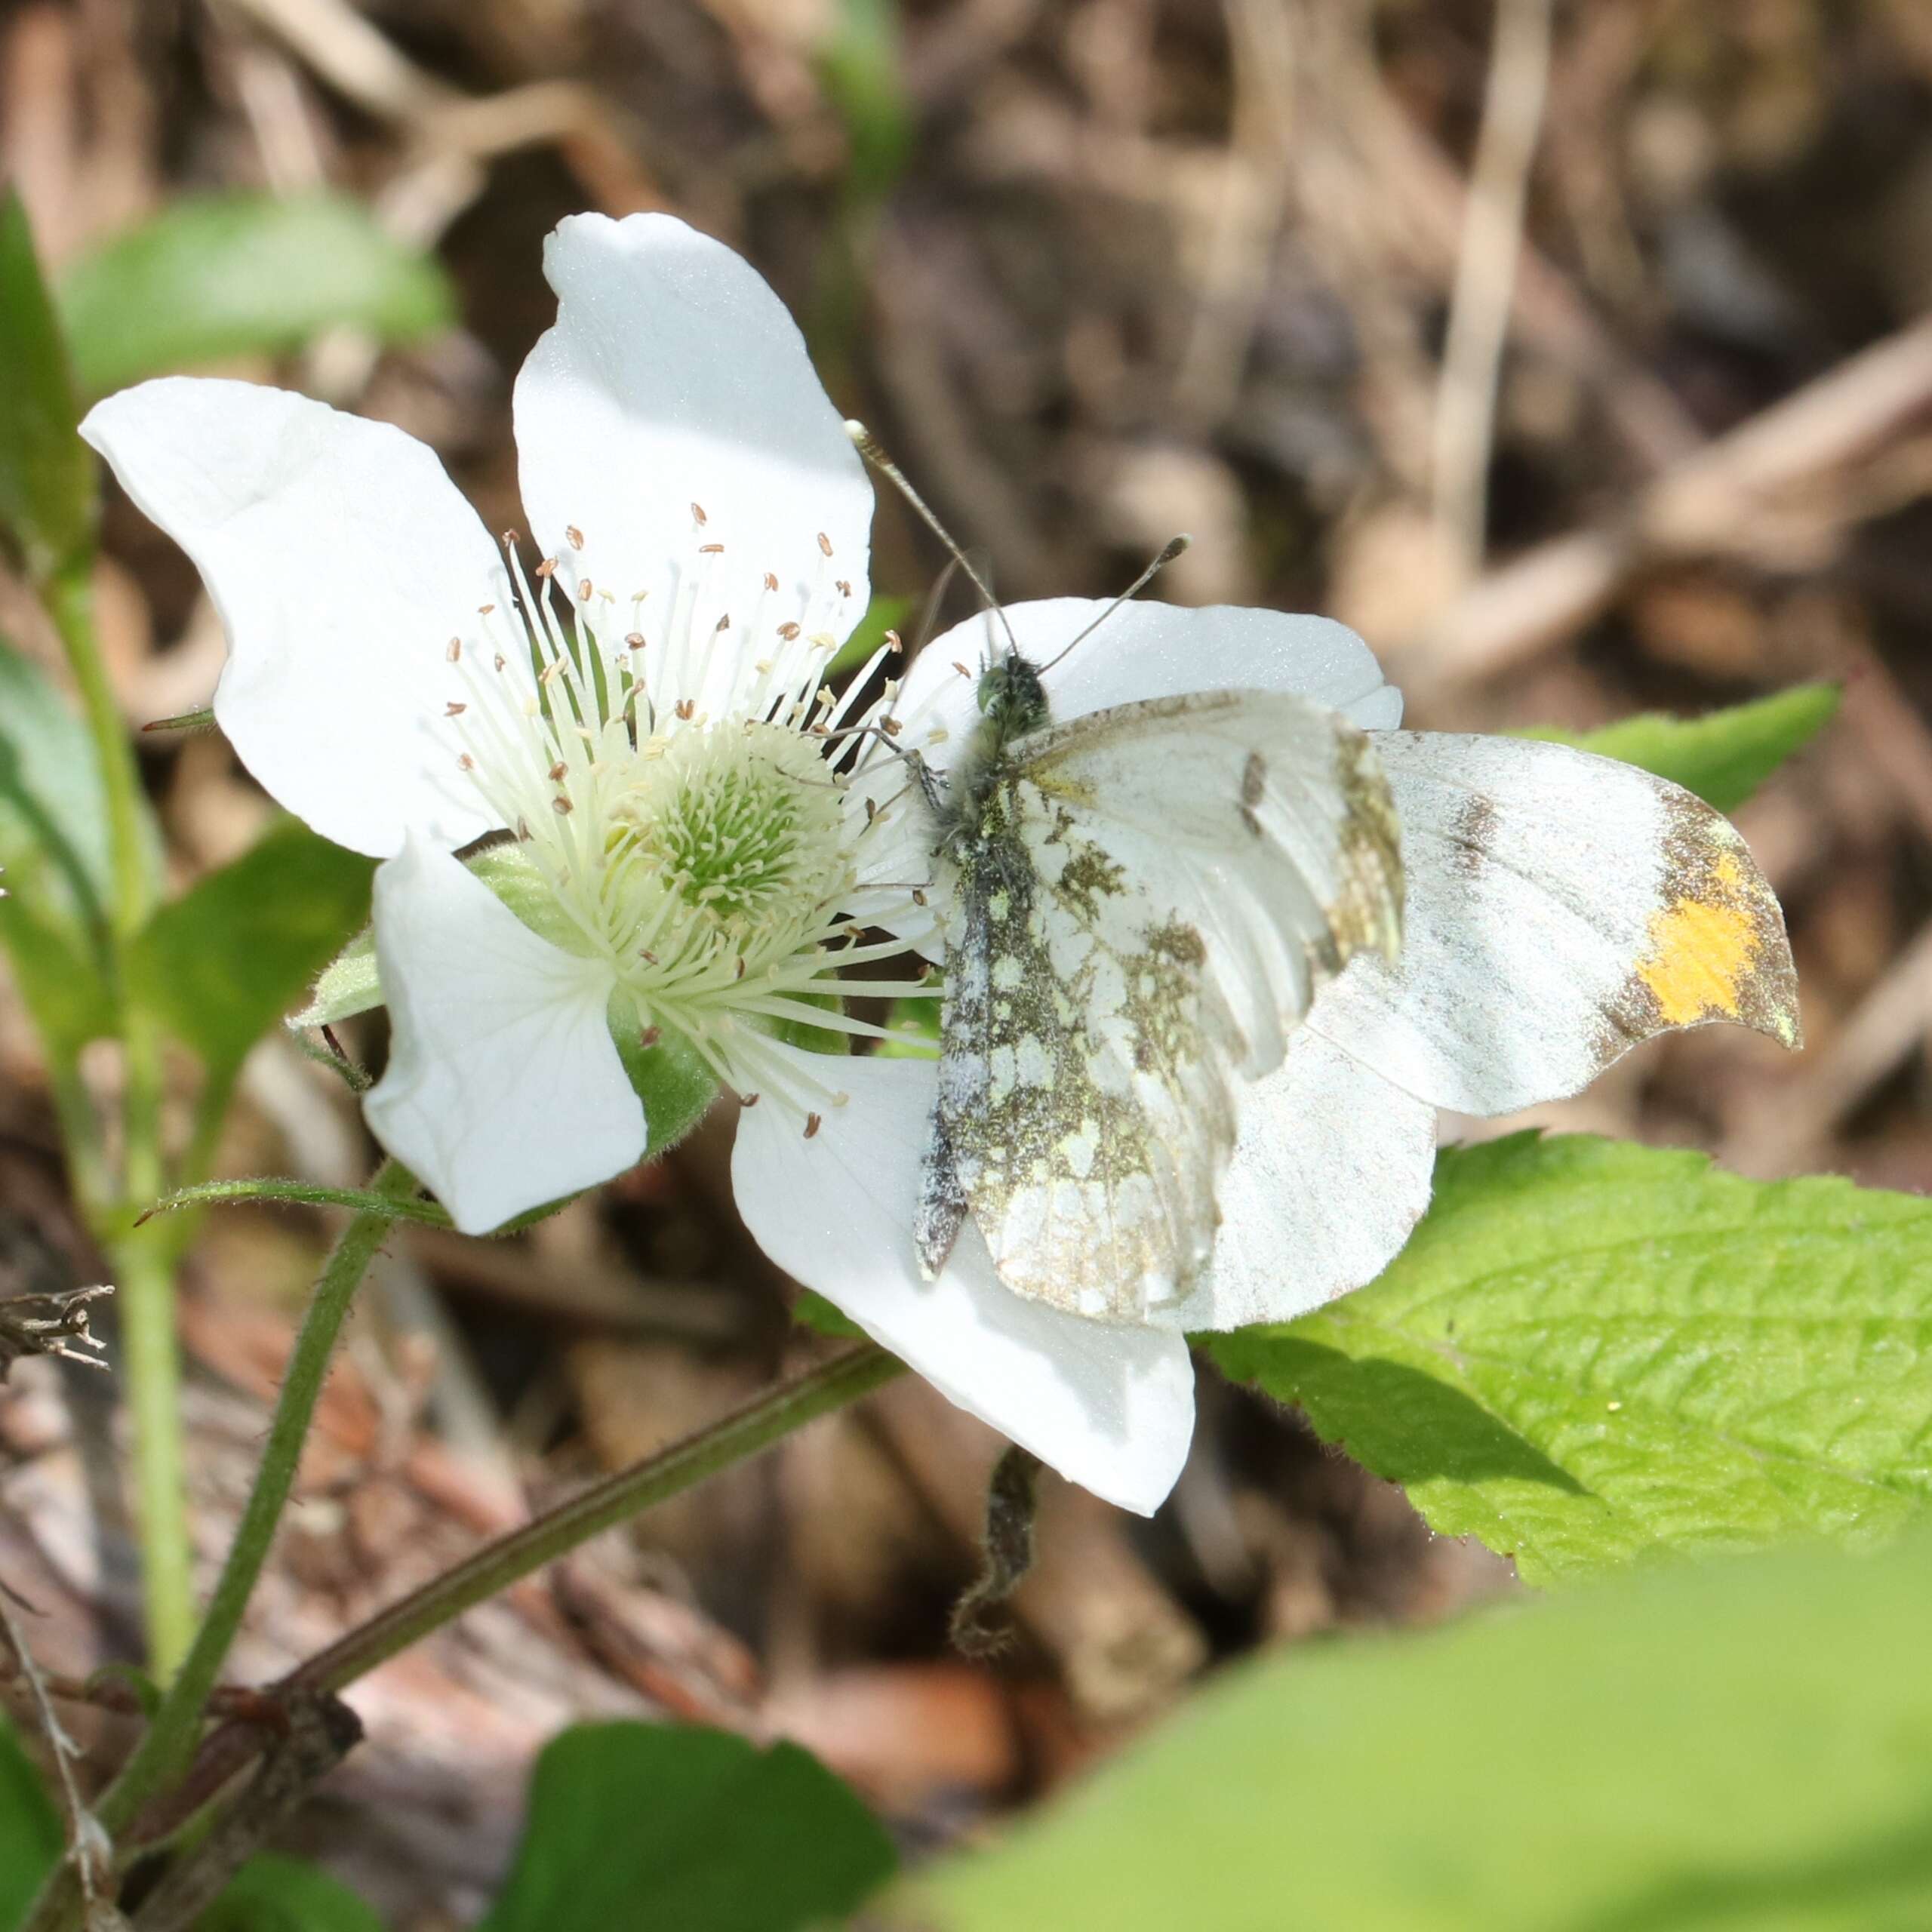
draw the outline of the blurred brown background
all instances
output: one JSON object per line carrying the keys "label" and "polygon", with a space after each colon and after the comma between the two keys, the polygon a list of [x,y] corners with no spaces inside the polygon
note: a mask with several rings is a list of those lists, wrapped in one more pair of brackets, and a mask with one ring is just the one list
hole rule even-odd
{"label": "blurred brown background", "polygon": [[[1840,720],[1740,816],[1789,915],[1805,997],[1803,1056],[1723,1029],[1647,1047],[1543,1122],[1708,1147],[1752,1174],[1835,1168],[1893,1187],[1932,1183],[1932,7],[1895,0],[15,0],[0,12],[0,155],[52,263],[186,192],[345,188],[453,272],[461,326],[401,352],[340,331],[257,374],[398,423],[435,446],[494,528],[518,524],[509,384],[552,306],[537,266],[543,234],[574,209],[670,209],[744,250],[801,317],[837,401],[872,422],[1008,596],[1116,589],[1176,530],[1196,538],[1161,595],[1329,611],[1363,631],[1431,728],[1587,727],[1649,706],[1693,712],[1813,677],[1844,682]],[[1349,1624],[1432,1618],[1511,1580],[1481,1552],[1432,1543],[1399,1496],[1321,1451],[1292,1420],[1216,1383],[1181,1489],[1151,1526],[1053,1486],[1011,1654],[990,1668],[947,1654],[946,1612],[968,1579],[991,1437],[922,1390],[903,1386],[569,1562],[359,1688],[371,1737],[303,1829],[398,1922],[432,1925],[474,1906],[503,1857],[531,1752],[571,1716],[643,1709],[798,1735],[856,1779],[915,1844],[945,1839],[1035,1795],[1167,1703],[1213,1657]],[[358,1318],[243,1670],[264,1676],[561,1485],[681,1433],[809,1348],[729,1207],[727,1129],[509,1244],[400,1236]],[[114,1423],[104,1385],[75,1387],[30,1364],[0,1402],[0,1566],[59,1626],[57,1662],[78,1669],[135,1643],[129,1549],[103,1471]],[[206,1554],[220,1552],[323,1224],[245,1211],[211,1223],[185,1307]],[[99,592],[131,723],[204,703],[222,658],[220,630],[185,559],[117,500]],[[32,1037],[0,989],[0,1272],[22,1285],[92,1275],[66,1199]],[[354,1181],[369,1152],[347,1096],[284,1043],[253,1058],[227,1166]],[[146,749],[181,881],[243,849],[269,810],[212,734]],[[887,500],[875,532],[875,587],[922,594],[939,561],[923,530]]]}

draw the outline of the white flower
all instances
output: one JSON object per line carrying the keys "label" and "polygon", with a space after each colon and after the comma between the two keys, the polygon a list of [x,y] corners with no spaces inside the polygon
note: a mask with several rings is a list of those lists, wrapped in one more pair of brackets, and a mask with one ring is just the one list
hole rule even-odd
{"label": "white flower", "polygon": [[[515,408],[525,512],[555,581],[537,598],[425,448],[398,432],[268,388],[186,379],[148,383],[100,405],[84,426],[135,500],[200,566],[231,641],[215,715],[258,780],[325,836],[378,857],[374,932],[394,1044],[368,1110],[375,1132],[473,1232],[618,1173],[645,1150],[648,1124],[612,1033],[689,1066],[690,1103],[649,1123],[654,1145],[680,1130],[714,1079],[745,1097],[732,1170],[740,1211],[764,1249],[958,1401],[1101,1496],[1148,1512],[1174,1484],[1192,1430],[1192,1374],[1183,1331],[1287,1318],[1376,1276],[1427,1203],[1438,1106],[1494,1113],[1574,1091],[1632,1042],[1669,1026],[1734,1018],[1788,1038],[1795,1031],[1789,961],[1774,903],[1727,825],[1681,792],[1626,768],[1541,743],[1398,734],[1399,701],[1360,640],[1328,621],[1259,611],[1128,605],[1048,677],[1056,718],[1182,691],[1251,688],[1311,696],[1374,732],[1400,813],[1409,881],[1407,938],[1397,967],[1364,956],[1322,992],[1279,1069],[1247,1089],[1211,1270],[1185,1302],[1136,1327],[1063,1314],[1003,1287],[969,1223],[937,1281],[921,1279],[912,1228],[937,1069],[930,1060],[826,1057],[774,1038],[774,1022],[877,1030],[825,1008],[823,995],[906,989],[873,964],[912,948],[937,956],[940,891],[917,792],[883,731],[942,771],[971,726],[979,629],[938,641],[869,708],[850,710],[822,688],[825,666],[864,609],[871,488],[789,317],[755,273],[728,250],[665,217],[565,222],[545,253],[560,312],[518,379]],[[1022,651],[1049,659],[1100,607],[1068,599],[1008,611]],[[485,884],[452,851],[501,829],[519,835]]]}

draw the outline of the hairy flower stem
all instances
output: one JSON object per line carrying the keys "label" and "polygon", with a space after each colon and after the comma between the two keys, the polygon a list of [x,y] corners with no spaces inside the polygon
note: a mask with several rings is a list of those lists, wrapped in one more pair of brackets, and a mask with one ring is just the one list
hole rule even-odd
{"label": "hairy flower stem", "polygon": [[[355,1217],[343,1230],[319,1276],[288,1363],[254,1484],[200,1629],[137,1751],[101,1800],[97,1812],[110,1832],[124,1829],[148,1797],[178,1772],[192,1752],[206,1705],[270,1547],[297,1471],[306,1438],[343,1321],[371,1260],[396,1215],[374,1207]],[[405,1199],[417,1189],[414,1177],[395,1161],[386,1161],[371,1183],[371,1192],[388,1201]]]}
{"label": "hairy flower stem", "polygon": [[106,810],[112,897],[102,940],[124,1052],[122,1170],[116,1184],[108,1178],[99,1157],[95,1126],[85,1104],[62,1108],[73,1173],[96,1238],[106,1249],[121,1291],[126,1380],[134,1423],[134,1483],[141,1536],[144,1604],[151,1669],[165,1679],[184,1654],[194,1623],[173,1262],[165,1244],[131,1230],[132,1217],[165,1188],[161,1131],[162,1069],[159,1037],[137,995],[132,947],[153,909],[155,894],[139,769],[94,630],[88,566],[81,561],[57,571],[42,588],[77,687],[97,760]]}
{"label": "hairy flower stem", "polygon": [[600,1534],[767,1449],[809,1421],[861,1398],[903,1372],[905,1364],[875,1344],[866,1343],[846,1351],[791,1381],[780,1384],[684,1440],[602,1480],[486,1546],[306,1661],[275,1687],[276,1696],[337,1692],[437,1629]]}
{"label": "hairy flower stem", "polygon": [[[858,1400],[903,1373],[905,1364],[882,1349],[869,1343],[847,1351],[761,1395],[679,1442],[605,1478],[499,1539],[347,1634],[260,1694],[263,1705],[296,1709],[340,1690],[439,1627],[607,1530],[763,1451],[807,1423]],[[132,1849],[173,1835],[262,1752],[272,1736],[260,1721],[236,1718],[210,1737],[189,1777],[141,1819]]]}

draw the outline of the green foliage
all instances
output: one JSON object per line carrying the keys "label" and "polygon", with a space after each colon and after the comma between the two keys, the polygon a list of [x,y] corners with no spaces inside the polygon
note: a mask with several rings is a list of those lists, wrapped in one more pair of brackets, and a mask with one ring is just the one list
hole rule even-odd
{"label": "green foliage", "polygon": [[912,608],[914,599],[906,597],[875,594],[855,630],[827,666],[827,678],[857,669],[867,661],[884,642],[886,632],[899,629],[906,621]]}
{"label": "green foliage", "polygon": [[851,184],[862,195],[876,197],[891,188],[904,168],[914,135],[913,115],[903,73],[902,39],[897,0],[837,0],[834,29],[818,55],[820,77],[827,96],[844,127],[850,149]]}
{"label": "green foliage", "polygon": [[1685,787],[1721,811],[1730,812],[1740,807],[1779,766],[1808,743],[1835,715],[1841,694],[1837,685],[1823,682],[1801,685],[1769,697],[1687,720],[1658,713],[1643,714],[1587,734],[1545,728],[1529,734],[1633,764]]}
{"label": "green foliage", "polygon": [[324,967],[312,983],[308,1004],[287,1017],[286,1024],[294,1030],[331,1026],[384,1004],[372,927],[365,926]]}
{"label": "green foliage", "polygon": [[93,460],[75,434],[79,412],[68,356],[38,261],[24,209],[12,189],[0,189],[0,531],[18,546],[31,577],[42,582],[84,561],[91,546],[95,503]]}
{"label": "green foliage", "polygon": [[646,1032],[643,1017],[632,996],[620,988],[612,996],[608,1013],[612,1038],[628,1078],[643,1105],[647,1135],[646,1158],[654,1158],[678,1143],[698,1124],[718,1095],[718,1084],[708,1065],[688,1039],[675,1031],[657,1028],[653,1035]]}
{"label": "green foliage", "polygon": [[1757,1184],[1720,1171],[1701,1155],[1595,1140],[1524,1134],[1440,1157],[1432,1211],[1380,1281],[1297,1321],[1204,1339],[1224,1371],[1302,1407],[1321,1435],[1402,1488],[1434,1528],[1514,1555],[1527,1581],[1555,1583],[1662,1553],[1736,1549],[1807,1533],[1862,1545],[1884,1538],[1932,1499],[1932,1299],[1926,1288],[1932,1201],[1824,1178]]}
{"label": "green foliage", "polygon": [[866,1331],[826,1297],[811,1289],[801,1289],[792,1303],[791,1312],[795,1322],[828,1338],[866,1340]]}
{"label": "green foliage", "polygon": [[113,1012],[106,976],[106,906],[111,892],[105,796],[93,745],[78,719],[38,667],[0,641],[0,862],[10,897],[0,903],[0,937],[35,1022],[57,1055],[67,1061],[86,1040],[113,1029]]}
{"label": "green foliage", "polygon": [[322,965],[367,918],[372,866],[369,860],[331,844],[291,820],[275,826],[244,856],[205,877],[157,913],[137,942],[135,968],[138,989],[174,1035],[197,1053],[216,1081],[229,1078],[253,1044],[300,995]]}
{"label": "green foliage", "polygon": [[1932,1546],[1921,1536],[1882,1556],[1854,1560],[1815,1550],[1635,1577],[1529,1613],[1500,1610],[1426,1635],[1309,1647],[1227,1673],[1176,1720],[991,1853],[960,1857],[867,1916],[883,1932],[1863,1932],[1932,1924],[1932,1675],[1921,1668]]}
{"label": "green foliage", "polygon": [[286,198],[236,193],[180,201],[74,263],[63,279],[59,295],[78,381],[87,394],[97,396],[142,379],[245,354],[292,349],[331,325],[354,324],[389,340],[411,338],[446,325],[454,306],[445,277],[434,260],[383,232],[363,203],[325,193]]}
{"label": "green foliage", "polygon": [[253,1859],[235,1875],[217,1903],[197,1921],[197,1932],[383,1932],[383,1923],[370,1908],[346,1887],[311,1865],[279,1856],[263,1855]]}
{"label": "green foliage", "polygon": [[0,1718],[0,1926],[14,1926],[24,1914],[44,1878],[62,1854],[65,1838],[59,1815],[37,1770],[3,1718]]}
{"label": "green foliage", "polygon": [[850,1911],[892,1872],[895,1855],[888,1836],[849,1789],[803,1750],[783,1742],[765,1749],[721,1731],[617,1722],[574,1727],[551,1742],[534,1772],[526,1832],[509,1881],[478,1932],[629,1932],[629,1928],[676,1927],[678,1932],[788,1932]]}

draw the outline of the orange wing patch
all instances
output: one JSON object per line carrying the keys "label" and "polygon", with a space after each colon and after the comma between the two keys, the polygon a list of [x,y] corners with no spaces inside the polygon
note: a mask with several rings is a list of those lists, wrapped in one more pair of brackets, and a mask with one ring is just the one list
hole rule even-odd
{"label": "orange wing patch", "polygon": [[1795,980],[1782,916],[1770,888],[1730,825],[1706,807],[1679,811],[1667,876],[1668,904],[1650,916],[1647,947],[1634,966],[1634,980],[1647,994],[1657,1026],[1681,1027],[1718,1020],[1740,1022],[1795,1047],[1800,1039]]}

